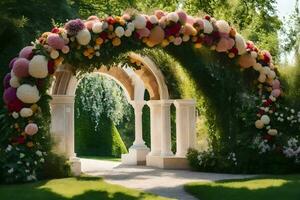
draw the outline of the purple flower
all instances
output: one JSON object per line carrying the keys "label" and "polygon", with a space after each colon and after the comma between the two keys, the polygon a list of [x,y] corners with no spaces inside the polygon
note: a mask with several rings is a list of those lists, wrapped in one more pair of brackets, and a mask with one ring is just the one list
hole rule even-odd
{"label": "purple flower", "polygon": [[66,23],[65,25],[65,29],[66,29],[68,34],[72,36],[75,36],[77,33],[85,28],[85,26],[82,20],[78,19],[74,19],[76,20],[71,20]]}

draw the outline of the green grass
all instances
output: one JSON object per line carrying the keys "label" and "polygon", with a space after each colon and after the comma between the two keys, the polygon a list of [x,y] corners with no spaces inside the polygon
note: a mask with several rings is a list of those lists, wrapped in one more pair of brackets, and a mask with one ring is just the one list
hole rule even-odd
{"label": "green grass", "polygon": [[80,158],[90,159],[99,160],[105,160],[110,161],[121,162],[121,158],[114,157],[104,156],[80,156]]}
{"label": "green grass", "polygon": [[300,200],[300,175],[289,175],[285,176],[279,176],[261,177],[253,179],[233,180],[220,181],[212,182],[202,182],[192,183],[185,185],[185,190],[189,193],[198,198],[202,200],[241,200],[265,200],[269,199],[274,200]]}
{"label": "green grass", "polygon": [[165,198],[159,197],[155,195],[134,190],[125,188],[120,186],[109,184],[105,182],[100,178],[96,177],[79,177],[77,178],[53,179],[54,180],[35,182],[35,183],[15,185],[0,185],[0,199],[3,200],[109,200],[168,200]]}

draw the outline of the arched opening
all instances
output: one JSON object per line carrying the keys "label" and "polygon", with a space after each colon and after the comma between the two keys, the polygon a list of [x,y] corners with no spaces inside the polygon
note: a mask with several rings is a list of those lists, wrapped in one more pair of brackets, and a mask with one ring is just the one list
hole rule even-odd
{"label": "arched opening", "polygon": [[[134,69],[127,67],[102,67],[94,72],[108,77],[116,81],[124,91],[128,100],[134,109],[135,121],[135,139],[132,146],[129,149],[129,153],[121,155],[123,164],[146,164],[146,156],[147,158],[147,165],[165,168],[187,168],[187,162],[185,156],[188,148],[193,147],[193,143],[184,142],[180,152],[175,155],[172,151],[171,124],[171,106],[175,100],[169,100],[169,95],[167,86],[162,73],[150,58],[141,56],[137,54],[131,53],[130,58],[140,62],[140,68]],[[51,90],[53,99],[52,102],[52,133],[59,143],[59,148],[61,152],[65,152],[70,157],[76,157],[76,153],[74,150],[74,131],[72,119],[74,112],[74,108],[70,108],[70,115],[61,114],[61,108],[57,108],[57,99],[69,99],[69,105],[73,105],[75,92],[80,80],[72,72],[70,66],[64,65],[55,73],[56,78]],[[150,125],[151,143],[150,141],[151,150],[146,146],[143,137],[143,122],[142,118],[143,109],[150,109]],[[62,130],[58,130],[57,127],[63,127],[57,123],[63,123],[69,120],[57,120],[67,116],[71,117],[69,123],[69,128]],[[195,102],[191,100],[191,113],[195,118]],[[191,135],[195,134],[195,130],[182,130],[178,134],[189,131]],[[149,100],[145,98],[145,90],[149,96]],[[174,165],[179,159],[181,164]],[[177,101],[176,105],[183,102]],[[182,108],[178,107],[179,111]],[[149,108],[144,107],[147,105]]]}

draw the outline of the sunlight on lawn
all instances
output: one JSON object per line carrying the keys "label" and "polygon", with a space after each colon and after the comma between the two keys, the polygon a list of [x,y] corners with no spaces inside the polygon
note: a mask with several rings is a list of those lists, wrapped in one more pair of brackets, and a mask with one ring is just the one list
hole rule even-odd
{"label": "sunlight on lawn", "polygon": [[289,181],[281,179],[262,179],[260,180],[256,180],[240,181],[225,183],[216,183],[210,184],[212,188],[213,187],[217,187],[221,186],[227,188],[245,188],[251,190],[262,189],[272,187],[279,187],[289,182]]}
{"label": "sunlight on lawn", "polygon": [[198,198],[202,200],[241,200],[263,200],[267,199],[278,200],[299,200],[300,194],[300,175],[285,175],[287,176],[260,177],[255,178],[251,179],[239,180],[227,180],[212,182],[198,182],[192,183],[185,185],[185,190],[189,193]]}

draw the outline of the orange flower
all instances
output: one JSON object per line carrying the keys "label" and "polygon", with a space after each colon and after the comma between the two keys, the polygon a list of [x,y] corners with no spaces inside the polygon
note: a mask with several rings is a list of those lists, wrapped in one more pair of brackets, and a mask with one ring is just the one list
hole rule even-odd
{"label": "orange flower", "polygon": [[101,45],[103,43],[103,39],[100,37],[99,36],[96,40],[96,44],[99,45]]}
{"label": "orange flower", "polygon": [[115,37],[112,42],[113,46],[118,46],[122,43],[121,42],[120,38],[116,37]]}
{"label": "orange flower", "polygon": [[34,143],[30,141],[31,142],[27,142],[27,147],[32,148],[34,145]]}

